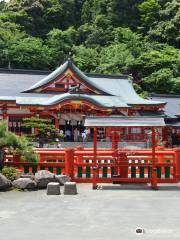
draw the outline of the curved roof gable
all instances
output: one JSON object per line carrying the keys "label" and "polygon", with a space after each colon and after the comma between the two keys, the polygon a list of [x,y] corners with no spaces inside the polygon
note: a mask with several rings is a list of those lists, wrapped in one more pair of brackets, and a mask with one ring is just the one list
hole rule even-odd
{"label": "curved roof gable", "polygon": [[17,97],[16,99],[16,103],[19,105],[31,105],[46,106],[50,106],[58,104],[68,100],[82,100],[90,102],[94,104],[95,105],[106,108],[115,108],[113,107],[120,108],[129,108],[129,106],[121,99],[122,98],[117,96],[97,95],[75,94],[67,93],[63,93],[65,94],[54,95],[53,97],[47,98],[39,98],[38,104],[37,102],[37,98],[35,97]]}
{"label": "curved roof gable", "polygon": [[69,69],[70,69],[76,73],[79,77],[86,85],[96,89],[99,93],[107,94],[107,93],[103,91],[101,87],[98,87],[98,85],[90,80],[91,79],[87,76],[79,69],[70,61],[66,61],[64,64],[59,67],[54,71],[44,78],[35,84],[31,87],[24,91],[25,93],[30,92],[35,92],[48,84],[52,83],[58,76],[62,75]]}

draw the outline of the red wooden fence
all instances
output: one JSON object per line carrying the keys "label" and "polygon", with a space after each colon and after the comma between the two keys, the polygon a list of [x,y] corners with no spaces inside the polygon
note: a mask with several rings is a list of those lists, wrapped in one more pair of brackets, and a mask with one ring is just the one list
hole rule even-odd
{"label": "red wooden fence", "polygon": [[[176,183],[180,181],[180,148],[166,149],[168,148],[157,148],[155,155],[155,167],[152,163],[152,153],[151,149],[118,149],[118,150],[98,148],[96,154],[96,159],[92,148],[75,147],[77,148],[55,149],[36,149],[36,151],[39,155],[39,163],[36,165],[32,163],[19,161],[21,159],[7,154],[5,163],[10,166],[14,166],[18,168],[23,172],[30,173],[34,173],[41,169],[46,169],[56,174],[67,174],[75,181],[79,183],[93,183],[94,186],[99,183],[126,182],[131,183],[152,183],[152,179],[156,183]],[[154,169],[155,175],[152,175]]]}

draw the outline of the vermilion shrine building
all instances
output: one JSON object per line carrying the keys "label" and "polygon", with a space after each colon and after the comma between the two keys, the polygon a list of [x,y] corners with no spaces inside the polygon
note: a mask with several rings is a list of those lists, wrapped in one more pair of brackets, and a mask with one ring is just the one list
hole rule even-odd
{"label": "vermilion shrine building", "polygon": [[[167,113],[166,110],[173,110],[169,104],[167,95],[162,99],[160,95],[152,95],[150,99],[143,99],[136,93],[133,87],[133,82],[126,76],[107,75],[97,74],[85,74],[80,70],[70,61],[66,61],[64,64],[51,73],[44,71],[10,70],[0,70],[0,82],[1,86],[0,93],[0,113],[1,119],[8,119],[9,130],[21,134],[28,132],[22,125],[22,119],[26,117],[38,116],[42,118],[49,118],[53,119],[55,126],[59,129],[69,129],[73,132],[76,127],[83,129],[84,120],[85,116],[120,116],[129,117],[134,116],[141,117],[141,116],[149,118],[154,117],[164,117],[167,126],[163,128],[162,133],[163,140],[170,144],[168,139],[172,132],[178,134],[180,127],[180,96],[172,97],[175,101],[176,108],[176,112],[172,114]],[[147,129],[142,127],[138,128],[133,127],[128,129],[123,128],[121,136],[124,140],[145,140]],[[98,138],[104,140],[108,138],[110,130],[102,128],[98,130]]]}

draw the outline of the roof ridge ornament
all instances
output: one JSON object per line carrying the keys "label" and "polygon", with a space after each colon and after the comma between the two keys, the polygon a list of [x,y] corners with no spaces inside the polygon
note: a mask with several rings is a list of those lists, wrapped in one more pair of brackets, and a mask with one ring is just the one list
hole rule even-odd
{"label": "roof ridge ornament", "polygon": [[68,92],[68,93],[73,94],[80,94],[84,92],[82,90],[81,92],[80,85],[81,84],[79,84],[76,86],[71,88]]}
{"label": "roof ridge ornament", "polygon": [[73,60],[72,52],[70,50],[68,53],[67,59],[69,67],[70,66],[72,66]]}

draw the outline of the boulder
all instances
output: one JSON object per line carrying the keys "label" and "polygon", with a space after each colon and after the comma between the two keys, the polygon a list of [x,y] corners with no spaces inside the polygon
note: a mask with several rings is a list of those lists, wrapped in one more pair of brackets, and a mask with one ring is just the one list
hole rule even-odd
{"label": "boulder", "polygon": [[0,190],[6,190],[11,187],[11,181],[6,178],[3,174],[0,174]]}
{"label": "boulder", "polygon": [[12,186],[23,190],[25,189],[30,190],[36,190],[37,188],[37,183],[29,178],[20,178],[18,179],[13,181],[12,185],[14,185]]}
{"label": "boulder", "polygon": [[35,177],[34,174],[29,173],[27,174],[24,173],[20,175],[20,178],[31,178],[29,179],[34,180]]}
{"label": "boulder", "polygon": [[69,181],[71,180],[69,176],[65,175],[55,175],[56,180],[61,184],[59,185],[63,185],[67,182],[71,182]]}
{"label": "boulder", "polygon": [[47,184],[51,182],[57,182],[57,179],[55,178],[55,174],[52,173],[47,170],[42,170],[38,171],[35,175],[35,181],[37,182],[37,186],[40,190],[41,189],[47,188]]}
{"label": "boulder", "polygon": [[64,185],[64,195],[76,195],[77,194],[77,190],[76,183],[74,182],[66,182]]}
{"label": "boulder", "polygon": [[47,189],[47,195],[60,195],[60,184],[57,182],[50,182],[49,184],[48,182]]}

